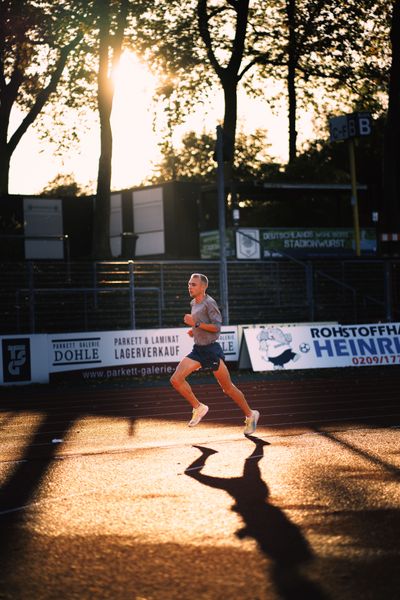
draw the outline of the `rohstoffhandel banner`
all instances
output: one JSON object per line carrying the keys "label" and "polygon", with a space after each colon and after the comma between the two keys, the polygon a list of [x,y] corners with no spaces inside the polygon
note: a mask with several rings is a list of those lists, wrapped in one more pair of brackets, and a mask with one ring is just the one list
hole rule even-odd
{"label": "rohstoffhandel banner", "polygon": [[347,325],[332,324],[285,327],[272,324],[244,331],[245,339],[253,370],[260,371],[299,369],[394,365],[400,365],[400,323]]}

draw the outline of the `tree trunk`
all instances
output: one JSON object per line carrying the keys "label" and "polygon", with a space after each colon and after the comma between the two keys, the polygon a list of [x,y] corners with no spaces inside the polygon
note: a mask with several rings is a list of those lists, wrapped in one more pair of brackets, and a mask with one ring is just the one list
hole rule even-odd
{"label": "tree trunk", "polygon": [[296,40],[296,0],[288,0],[287,5],[288,24],[289,30],[288,57],[288,74],[287,78],[288,100],[289,134],[289,164],[295,161],[297,153],[297,142],[296,119],[297,115],[296,80],[296,66],[297,62],[296,55],[297,51]]}
{"label": "tree trunk", "polygon": [[113,95],[109,78],[109,66],[110,60],[109,56],[110,22],[110,7],[109,0],[100,0],[97,4],[99,15],[99,56],[98,79],[98,108],[100,124],[100,152],[94,215],[93,232],[93,258],[98,259],[109,259],[111,254],[109,234],[110,218],[111,163],[112,159],[112,134],[110,122]]}
{"label": "tree trunk", "polygon": [[109,233],[110,219],[110,202],[111,180],[112,146],[112,132],[109,118],[106,116],[108,111],[105,109],[99,110],[100,118],[100,131],[101,149],[99,161],[97,184],[97,189],[95,203],[93,230],[93,257],[96,259],[111,259],[111,253]]}
{"label": "tree trunk", "polygon": [[220,64],[214,52],[209,23],[210,16],[207,5],[207,0],[198,0],[197,10],[199,31],[207,51],[208,58],[218,77],[223,88],[225,105],[224,110],[223,130],[224,134],[224,149],[227,179],[227,183],[232,180],[234,158],[237,117],[237,85],[241,77],[239,73],[244,52],[249,8],[249,0],[238,0],[234,3],[228,0],[229,4],[234,8],[236,15],[235,35],[232,47],[232,52],[228,63],[225,67]]}
{"label": "tree trunk", "polygon": [[112,80],[112,74],[119,61],[122,49],[122,45],[127,18],[128,0],[120,0],[119,7],[117,30],[113,36],[111,32],[111,13],[110,0],[98,0],[97,4],[99,19],[99,60],[98,83],[98,106],[100,122],[100,134],[101,148],[99,162],[93,229],[93,258],[98,259],[111,259],[111,253],[109,231],[110,233],[110,204],[113,138],[110,120],[114,95],[114,88]]}
{"label": "tree trunk", "polygon": [[226,183],[229,184],[233,176],[235,148],[235,142],[237,119],[237,83],[235,78],[224,78],[223,84],[224,98],[224,117],[223,122],[224,144],[224,156],[226,168]]}
{"label": "tree trunk", "polygon": [[400,136],[400,0],[396,0],[393,11],[391,34],[392,52],[392,59],[390,72],[388,113],[385,128],[384,147],[383,192],[383,212],[382,225],[387,233],[400,233],[400,172],[398,166],[398,148]]}
{"label": "tree trunk", "polygon": [[6,148],[2,145],[3,146],[0,150],[0,198],[7,196],[9,192],[9,179],[10,161],[10,157]]}
{"label": "tree trunk", "polygon": [[[12,106],[17,97],[20,86],[22,82],[22,75],[20,70],[15,69],[8,87],[4,85],[0,87],[0,198],[8,195],[9,191],[9,179],[10,163],[12,152],[8,143],[8,131]],[[3,73],[0,74],[3,78]]]}
{"label": "tree trunk", "polygon": [[234,177],[235,143],[237,119],[237,78],[229,78],[225,76],[222,81],[224,96],[223,142],[224,168],[224,178],[226,190],[230,192],[231,202],[232,203],[231,210],[237,206],[236,187]]}

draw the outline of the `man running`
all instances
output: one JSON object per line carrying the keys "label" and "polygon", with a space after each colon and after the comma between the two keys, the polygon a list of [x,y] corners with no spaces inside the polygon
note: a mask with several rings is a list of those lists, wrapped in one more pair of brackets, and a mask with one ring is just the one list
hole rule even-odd
{"label": "man running", "polygon": [[215,300],[206,293],[208,282],[207,276],[199,273],[193,273],[190,278],[188,285],[189,294],[191,298],[191,314],[185,314],[184,323],[192,328],[187,332],[194,340],[193,350],[181,360],[170,380],[173,387],[191,404],[193,411],[189,426],[194,427],[207,414],[209,407],[198,400],[186,379],[191,373],[201,368],[211,369],[224,393],[233,399],[243,412],[245,416],[245,424],[244,435],[254,434],[260,414],[259,411],[250,409],[243,393],[232,383],[230,375],[225,363],[225,358],[221,347],[217,340],[219,338],[222,321],[221,314]]}

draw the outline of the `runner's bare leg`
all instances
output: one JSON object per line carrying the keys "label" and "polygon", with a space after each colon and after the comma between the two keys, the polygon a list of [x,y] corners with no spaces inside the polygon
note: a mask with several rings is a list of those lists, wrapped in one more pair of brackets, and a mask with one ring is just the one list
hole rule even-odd
{"label": "runner's bare leg", "polygon": [[230,374],[223,360],[220,360],[220,364],[218,370],[213,373],[224,393],[234,400],[237,405],[241,408],[246,417],[252,416],[252,411],[248,404],[244,395],[232,382],[231,379]]}
{"label": "runner's bare leg", "polygon": [[170,379],[172,386],[190,403],[193,408],[198,408],[200,403],[186,379],[191,373],[197,370],[201,367],[200,363],[185,356],[177,367],[174,373]]}

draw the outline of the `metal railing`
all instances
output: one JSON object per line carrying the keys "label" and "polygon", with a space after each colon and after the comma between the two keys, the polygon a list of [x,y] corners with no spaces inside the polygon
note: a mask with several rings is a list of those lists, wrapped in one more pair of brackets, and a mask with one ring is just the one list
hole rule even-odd
{"label": "metal railing", "polygon": [[[114,295],[126,291],[129,295],[129,314],[130,318],[129,329],[136,329],[136,315],[135,306],[137,293],[149,292],[153,292],[157,293],[158,319],[157,327],[162,328],[161,293],[160,288],[154,287],[123,287],[117,289],[96,287],[97,288],[84,288],[86,287],[70,288],[44,288],[18,289],[16,292],[16,313],[17,333],[21,328],[21,294],[29,294],[29,333],[36,333],[36,301],[37,295],[41,294],[50,296],[59,294],[66,295],[73,294],[77,295],[82,294],[84,299],[83,306],[81,306],[83,325],[85,332],[89,327],[89,313],[92,307],[98,309],[98,294],[109,294]],[[89,292],[94,298],[94,304],[92,305],[88,302],[88,296]]]}
{"label": "metal railing", "polygon": [[[315,275],[329,280],[337,286],[347,289],[351,292],[353,301],[352,306],[354,318],[354,322],[357,322],[357,292],[354,287],[320,270],[314,270],[311,261],[306,262],[298,259],[292,255],[280,250],[271,247],[271,254],[282,257],[291,262],[298,265],[303,268],[306,276],[307,300],[309,307],[309,319],[312,323],[315,319],[315,306],[314,283]],[[261,241],[237,228],[237,233],[242,236],[249,239],[257,244],[261,245]]]}
{"label": "metal railing", "polygon": [[[187,282],[191,273],[201,271],[209,275],[210,283],[209,293],[219,302],[220,298],[218,261],[137,261],[73,262],[68,266],[62,261],[28,261],[1,264],[2,293],[0,297],[0,333],[59,332],[90,330],[109,330],[181,326],[183,316],[188,310]],[[400,317],[394,300],[400,296],[399,260],[326,261],[322,265],[312,262],[283,260],[231,261],[227,263],[231,323],[272,323],[335,320],[343,323],[389,321]]]}

